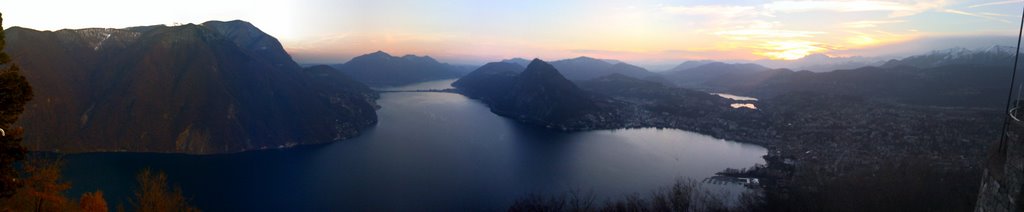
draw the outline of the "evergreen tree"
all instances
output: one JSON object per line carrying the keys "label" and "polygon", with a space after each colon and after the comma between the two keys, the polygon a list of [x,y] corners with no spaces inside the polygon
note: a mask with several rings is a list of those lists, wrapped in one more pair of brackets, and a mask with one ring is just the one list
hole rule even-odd
{"label": "evergreen tree", "polygon": [[[14,127],[14,124],[24,109],[25,104],[33,97],[31,86],[21,74],[17,65],[12,63],[11,58],[3,51],[5,44],[4,34],[0,30],[0,129],[4,130],[0,138],[0,198],[6,198],[11,196],[18,187],[19,183],[17,179],[18,175],[14,167],[15,162],[23,159],[26,150],[21,145],[23,129]],[[2,14],[0,14],[0,29],[2,29]]]}

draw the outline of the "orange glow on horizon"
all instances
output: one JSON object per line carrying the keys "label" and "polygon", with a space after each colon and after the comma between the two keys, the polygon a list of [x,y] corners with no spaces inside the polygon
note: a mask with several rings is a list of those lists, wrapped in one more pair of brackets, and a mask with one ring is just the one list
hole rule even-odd
{"label": "orange glow on horizon", "polygon": [[762,50],[755,51],[754,54],[767,57],[770,59],[785,60],[794,60],[799,59],[811,54],[826,52],[828,49],[820,47],[821,44],[816,42],[796,40],[789,41],[769,41],[760,47]]}
{"label": "orange glow on horizon", "polygon": [[[54,8],[49,0],[5,2],[5,26],[19,26],[42,30],[56,30],[67,28],[108,27],[112,28],[177,23],[201,23],[208,20],[246,20],[278,39],[297,60],[345,61],[355,56],[381,50],[397,55],[416,54],[465,63],[479,63],[515,57],[556,59],[586,56],[614,59],[625,61],[662,62],[702,59],[719,60],[756,60],[763,59],[792,60],[819,53],[838,55],[873,56],[896,53],[932,50],[910,45],[882,50],[862,51],[927,37],[974,35],[1015,35],[1017,11],[991,4],[971,4],[942,0],[891,1],[792,1],[788,0],[688,2],[658,0],[644,1],[478,1],[464,0],[408,1],[305,0],[287,1],[259,0],[252,1],[230,0],[211,2],[196,0],[162,3],[157,7],[128,0],[109,0],[61,2],[62,7]],[[203,3],[203,8],[180,8]]]}

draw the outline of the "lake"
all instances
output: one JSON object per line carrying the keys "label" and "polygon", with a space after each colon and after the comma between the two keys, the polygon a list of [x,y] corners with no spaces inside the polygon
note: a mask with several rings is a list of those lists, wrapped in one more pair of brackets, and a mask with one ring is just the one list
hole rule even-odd
{"label": "lake", "polygon": [[723,93],[711,93],[711,94],[719,96],[723,98],[729,99],[737,101],[743,101],[743,103],[734,103],[730,104],[731,107],[735,109],[743,108],[756,110],[757,109],[756,105],[751,102],[755,101],[759,101],[758,100],[757,98],[742,96],[735,95]]}
{"label": "lake", "polygon": [[438,90],[454,88],[450,84],[458,79],[446,79],[444,80],[437,80],[410,84],[406,85],[398,86],[374,87],[373,89],[381,91],[407,91],[426,90],[430,90],[434,89]]}
{"label": "lake", "polygon": [[[432,211],[503,210],[517,198],[530,193],[560,193],[572,189],[592,191],[600,201],[633,193],[645,194],[673,183],[677,178],[686,177],[700,180],[726,168],[744,168],[762,162],[767,150],[759,146],[722,140],[691,132],[667,129],[602,130],[585,132],[564,133],[523,125],[493,114],[484,104],[457,94],[421,92],[417,93],[383,93],[380,100],[379,123],[358,137],[334,143],[285,149],[208,156],[144,153],[91,153],[67,155],[64,175],[73,185],[70,195],[77,197],[82,192],[102,189],[112,209],[129,197],[133,188],[135,174],[145,167],[166,172],[171,183],[179,186],[195,205],[207,211],[288,211],[329,210],[362,211],[423,210]],[[427,89],[444,89],[443,83],[433,82],[432,86],[414,85]],[[707,185],[714,188],[742,190],[740,186]]]}
{"label": "lake", "polygon": [[725,98],[740,101],[758,101],[758,99],[757,98],[742,96],[735,95],[731,94],[723,93],[710,93],[713,95],[717,95],[723,98]]}

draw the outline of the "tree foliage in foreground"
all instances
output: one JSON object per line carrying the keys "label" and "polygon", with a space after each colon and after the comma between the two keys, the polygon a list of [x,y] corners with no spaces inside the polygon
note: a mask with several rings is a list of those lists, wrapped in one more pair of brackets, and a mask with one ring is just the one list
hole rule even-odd
{"label": "tree foliage in foreground", "polygon": [[106,202],[102,195],[101,191],[85,193],[77,203],[72,199],[68,198],[65,194],[71,187],[71,182],[60,181],[63,164],[60,159],[49,159],[41,157],[35,157],[21,163],[19,182],[22,185],[8,198],[0,199],[0,211],[107,211]]}
{"label": "tree foliage in foreground", "polygon": [[508,209],[508,211],[554,212],[559,211],[677,211],[681,212],[698,211],[756,211],[763,207],[764,201],[760,195],[755,193],[743,193],[737,203],[731,207],[726,204],[726,194],[713,191],[704,187],[697,181],[690,179],[680,179],[670,186],[653,192],[648,195],[633,194],[617,200],[609,200],[600,205],[594,201],[595,197],[591,194],[581,192],[574,190],[559,196],[551,196],[547,197],[540,195],[532,194],[516,200]]}
{"label": "tree foliage in foreground", "polygon": [[84,212],[104,212],[109,211],[107,204],[103,196],[103,191],[97,191],[95,192],[90,192],[84,193],[81,197],[79,201],[79,208]]}
{"label": "tree foliage in foreground", "polygon": [[[20,184],[17,179],[18,175],[17,171],[14,166],[16,162],[22,160],[26,151],[21,144],[23,130],[19,128],[15,128],[14,124],[24,109],[25,104],[33,97],[32,89],[24,76],[22,76],[17,65],[13,63],[8,55],[3,51],[5,44],[3,32],[0,30],[0,129],[3,129],[4,135],[0,137],[0,199],[12,196]],[[0,29],[3,29],[2,22],[2,14],[0,14]]]}
{"label": "tree foliage in foreground", "polygon": [[182,194],[181,189],[176,187],[173,190],[167,186],[167,176],[164,172],[154,173],[150,169],[145,169],[137,175],[138,189],[135,193],[135,198],[132,203],[135,210],[141,212],[168,212],[199,211],[198,209],[190,205]]}

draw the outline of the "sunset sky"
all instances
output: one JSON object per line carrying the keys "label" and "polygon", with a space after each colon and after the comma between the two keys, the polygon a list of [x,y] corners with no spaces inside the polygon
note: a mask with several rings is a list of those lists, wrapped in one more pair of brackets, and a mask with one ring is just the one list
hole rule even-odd
{"label": "sunset sky", "polygon": [[19,26],[43,30],[95,27],[121,28],[129,26],[184,23],[199,23],[209,20],[246,20],[281,40],[287,50],[301,62],[344,62],[356,55],[382,50],[395,54],[428,54],[442,60],[458,63],[479,63],[513,57],[558,59],[583,55],[644,63],[698,59],[796,59],[812,53],[823,53],[838,56],[869,56],[926,50],[897,45],[927,39],[988,36],[1015,36],[1024,2],[997,0],[966,1],[942,0],[898,1],[652,1],[500,1],[454,0],[353,1],[319,0],[274,1],[266,0],[182,0],[176,1],[94,0],[90,1],[0,0],[0,10],[4,15],[4,27]]}

